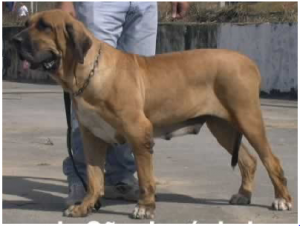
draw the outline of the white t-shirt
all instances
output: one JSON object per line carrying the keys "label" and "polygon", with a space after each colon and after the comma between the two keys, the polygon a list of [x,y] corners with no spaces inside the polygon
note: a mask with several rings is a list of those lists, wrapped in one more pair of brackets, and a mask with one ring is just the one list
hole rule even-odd
{"label": "white t-shirt", "polygon": [[18,16],[21,17],[29,15],[28,14],[28,10],[26,6],[25,5],[21,6],[18,10]]}

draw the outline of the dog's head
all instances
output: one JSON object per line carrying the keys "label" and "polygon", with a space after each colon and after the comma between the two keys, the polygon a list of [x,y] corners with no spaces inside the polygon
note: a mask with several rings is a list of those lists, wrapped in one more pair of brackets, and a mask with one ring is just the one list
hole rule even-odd
{"label": "dog's head", "polygon": [[82,23],[73,18],[70,14],[60,10],[52,10],[50,11],[41,12],[34,15],[26,22],[26,28],[16,35],[12,39],[21,60],[23,60],[32,69],[37,69],[49,72],[50,74],[55,75],[62,74],[63,68],[74,62],[83,64],[85,56],[92,44],[91,36]]}

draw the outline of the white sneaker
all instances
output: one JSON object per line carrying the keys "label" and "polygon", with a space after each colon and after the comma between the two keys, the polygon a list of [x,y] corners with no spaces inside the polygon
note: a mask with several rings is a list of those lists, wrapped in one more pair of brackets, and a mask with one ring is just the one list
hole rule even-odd
{"label": "white sneaker", "polygon": [[76,183],[69,186],[69,193],[67,198],[65,198],[65,203],[68,207],[69,206],[82,202],[82,201],[86,194],[86,192],[82,184],[78,183]]}

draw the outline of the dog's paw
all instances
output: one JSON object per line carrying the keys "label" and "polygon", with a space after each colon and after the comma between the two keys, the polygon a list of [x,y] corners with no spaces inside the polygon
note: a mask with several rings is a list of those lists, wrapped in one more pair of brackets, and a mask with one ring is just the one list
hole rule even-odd
{"label": "dog's paw", "polygon": [[132,218],[135,219],[153,219],[154,217],[154,208],[152,207],[148,207],[137,204],[132,214]]}
{"label": "dog's paw", "polygon": [[73,205],[71,206],[64,211],[63,215],[67,217],[85,217],[93,210],[90,208],[88,208],[82,205]]}
{"label": "dog's paw", "polygon": [[272,208],[275,210],[280,211],[291,210],[292,208],[292,204],[291,202],[287,202],[285,199],[281,198],[277,198],[272,204]]}
{"label": "dog's paw", "polygon": [[229,202],[230,204],[235,205],[249,205],[251,202],[251,198],[248,197],[241,194],[236,194],[232,196]]}

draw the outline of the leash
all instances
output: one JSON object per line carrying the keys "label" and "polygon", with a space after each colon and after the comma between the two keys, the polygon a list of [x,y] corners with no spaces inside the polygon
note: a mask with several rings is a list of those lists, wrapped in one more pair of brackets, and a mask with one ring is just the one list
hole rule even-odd
{"label": "leash", "polygon": [[[88,191],[86,182],[84,180],[80,174],[75,163],[75,162],[72,151],[71,136],[72,127],[71,124],[71,103],[70,94],[66,92],[64,92],[64,99],[65,109],[67,124],[67,147],[69,156],[71,159],[75,173],[80,180],[86,192]],[[95,204],[94,208],[98,211],[101,207],[101,203],[99,198],[98,200]],[[77,206],[80,203],[76,203]]]}
{"label": "leash", "polygon": [[[65,92],[64,93],[64,99],[65,109],[67,124],[67,147],[69,156],[72,162],[75,173],[80,180],[86,192],[88,192],[87,184],[80,174],[77,168],[73,155],[72,151],[71,136],[72,129],[71,120],[71,98],[69,93]],[[84,83],[82,87],[72,94],[75,97],[81,95],[88,85],[95,72],[95,68],[97,67],[101,52],[101,48],[99,48],[99,51],[95,61],[93,67]],[[94,208],[98,211],[101,207],[101,203],[99,198],[98,200],[95,204]],[[76,74],[74,74],[76,80],[76,84],[77,82]],[[77,205],[81,203],[79,203],[74,204]]]}
{"label": "leash", "polygon": [[[74,157],[72,151],[71,134],[72,130],[71,117],[71,101],[70,94],[66,92],[64,92],[64,97],[65,109],[67,121],[68,128],[67,129],[67,142],[68,152],[71,159],[76,176],[79,178],[86,192],[88,191],[86,182],[84,180],[80,174],[75,163]],[[101,203],[99,198],[98,200],[95,204],[94,208],[98,211],[101,207]],[[75,203],[75,205],[81,204],[79,203]]]}
{"label": "leash", "polygon": [[71,122],[71,102],[69,94],[66,92],[64,92],[64,96],[65,110],[67,122],[67,145],[68,153],[70,157],[73,164],[73,167],[76,174],[80,180],[86,192],[87,190],[87,186],[84,180],[79,173],[78,169],[77,169],[73,155],[71,145],[72,147],[71,140],[71,129],[72,131]]}

